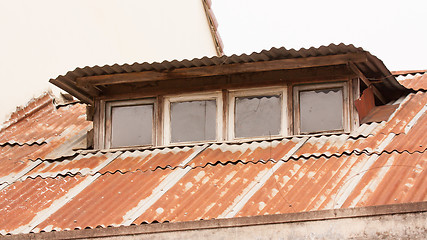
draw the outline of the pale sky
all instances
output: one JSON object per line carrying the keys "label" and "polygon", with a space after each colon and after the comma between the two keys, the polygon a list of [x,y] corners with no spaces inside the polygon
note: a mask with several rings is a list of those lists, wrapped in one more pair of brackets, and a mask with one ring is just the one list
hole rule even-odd
{"label": "pale sky", "polygon": [[225,53],[228,55],[232,54],[249,53],[273,47],[300,48],[316,47],[333,43],[340,43],[353,44],[357,47],[361,47],[381,59],[390,70],[427,69],[427,0],[362,0],[354,1],[332,0],[303,0],[297,1],[275,0],[213,0],[213,9],[219,23],[219,31],[225,46]]}
{"label": "pale sky", "polygon": [[[202,19],[205,13],[200,11],[200,0],[76,0],[72,1],[58,0],[16,0],[12,1],[0,0],[0,27],[2,31],[0,41],[0,123],[19,105],[24,105],[29,100],[51,86],[47,81],[78,67],[119,63],[146,62],[199,57],[213,55],[211,39]],[[390,70],[427,69],[427,0],[368,0],[351,1],[333,0],[290,1],[280,0],[212,0],[214,12],[219,23],[219,32],[224,43],[226,55],[248,53],[274,47],[298,48],[344,43],[361,47],[380,58]]]}

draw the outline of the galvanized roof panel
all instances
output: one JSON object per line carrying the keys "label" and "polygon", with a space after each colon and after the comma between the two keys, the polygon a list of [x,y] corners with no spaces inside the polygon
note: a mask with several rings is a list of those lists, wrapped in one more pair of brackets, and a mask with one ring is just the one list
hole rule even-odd
{"label": "galvanized roof panel", "polygon": [[68,175],[75,175],[77,174],[85,176],[86,175],[93,175],[108,164],[117,157],[121,153],[100,153],[95,154],[79,155],[73,158],[57,161],[43,161],[36,167],[24,176],[23,175],[22,179],[30,178],[34,178],[39,176],[44,178],[49,177],[56,177],[59,175],[63,176]]}
{"label": "galvanized roof panel", "polygon": [[413,89],[416,90],[427,90],[427,71],[423,70],[424,71],[418,71],[412,72],[414,71],[406,72],[393,72],[393,74],[398,75],[397,79],[401,84],[407,88]]}
{"label": "galvanized roof panel", "polygon": [[13,233],[21,233],[39,216],[43,214],[52,214],[45,209],[49,209],[55,201],[62,198],[70,189],[74,187],[84,179],[78,175],[73,177],[57,178],[50,178],[44,179],[40,178],[32,179],[28,179],[24,182],[19,181],[0,191],[0,212],[2,217],[0,219],[0,234]]}
{"label": "galvanized roof panel", "polygon": [[[33,103],[31,114],[23,114],[7,128],[0,131],[4,139],[14,130],[18,134],[13,143],[6,140],[0,147],[0,179],[8,184],[0,184],[0,234],[59,230],[103,226],[114,226],[136,224],[155,221],[186,221],[202,219],[270,214],[421,201],[427,201],[427,174],[425,170],[427,159],[426,127],[427,93],[419,91],[406,97],[387,122],[363,124],[354,133],[325,136],[301,136],[279,140],[254,141],[245,143],[226,143],[130,151],[83,153],[50,161],[44,160],[51,154],[61,156],[72,144],[73,138],[91,127],[90,123],[84,120],[84,106],[77,104],[67,106],[68,113],[58,114],[62,108],[47,111],[52,106],[48,97],[38,103],[42,106]],[[45,119],[54,123],[47,128],[32,129],[38,125],[25,119],[38,120],[42,126]],[[15,125],[31,128],[31,134],[26,135],[22,129],[14,129]],[[30,140],[40,135],[41,144]],[[63,121],[70,121],[74,127],[70,128]],[[28,159],[41,159],[34,162]]]}
{"label": "galvanized roof panel", "polygon": [[119,170],[121,173],[130,172],[128,171],[134,172],[138,170],[145,171],[150,170],[154,170],[158,168],[164,168],[169,167],[174,168],[178,166],[183,161],[192,155],[196,151],[202,148],[201,146],[195,146],[193,147],[179,147],[159,149],[153,149],[141,151],[137,151],[131,152],[132,151],[125,152],[116,159],[110,164],[101,170],[100,172],[103,173],[109,172],[113,173]]}
{"label": "galvanized roof panel", "polygon": [[[29,160],[27,157],[29,155],[40,148],[40,146],[35,144],[30,146],[28,145],[18,146],[20,145],[10,145],[0,146],[0,184],[6,182],[10,183],[17,179],[17,176],[21,176],[37,165],[34,161]],[[21,174],[19,173],[24,172]]]}
{"label": "galvanized roof panel", "polygon": [[355,187],[342,206],[344,208],[364,206],[370,206],[391,204],[427,201],[426,175],[427,163],[427,153],[398,153],[394,152],[390,154],[383,154],[379,156],[369,169],[364,172],[363,176]]}
{"label": "galvanized roof panel", "polygon": [[35,112],[29,115],[24,116],[21,120],[19,120],[0,131],[0,145],[3,145],[7,143],[12,144],[29,144],[38,143],[38,144],[50,142],[55,138],[66,137],[68,134],[72,136],[91,125],[91,122],[86,121],[85,110],[85,105],[81,104],[77,104],[65,106],[56,109],[54,105],[48,102],[47,104],[41,102],[42,106]]}
{"label": "galvanized roof panel", "polygon": [[187,221],[217,218],[231,206],[234,204],[235,199],[249,191],[273,165],[272,161],[265,164],[242,163],[222,165],[221,164],[214,166],[209,165],[203,168],[195,168],[191,170],[165,194],[139,217],[134,222],[135,224],[148,223],[155,221],[161,222],[166,221]]}
{"label": "galvanized roof panel", "polygon": [[162,190],[155,188],[172,172],[169,168],[164,170],[143,172],[138,171],[133,173],[129,172],[125,174],[118,173],[114,174],[108,173],[101,176],[76,196],[72,200],[36,227],[45,231],[58,230],[83,229],[87,227],[94,228],[98,226],[120,226],[125,219],[125,216],[137,208],[139,202],[153,195],[157,194]]}

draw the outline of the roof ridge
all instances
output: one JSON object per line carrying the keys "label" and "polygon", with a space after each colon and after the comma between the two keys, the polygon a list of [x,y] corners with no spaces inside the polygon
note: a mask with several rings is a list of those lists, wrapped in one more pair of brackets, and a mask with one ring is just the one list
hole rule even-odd
{"label": "roof ridge", "polygon": [[2,124],[0,126],[0,132],[1,132],[12,126],[27,117],[32,115],[49,104],[53,102],[54,98],[52,94],[54,94],[49,90],[43,93],[39,96],[38,97],[34,97],[28,101],[26,105],[22,106],[18,106],[15,111],[11,113],[9,119]]}
{"label": "roof ridge", "polygon": [[427,69],[423,69],[425,70],[405,70],[391,71],[391,73],[395,76],[403,76],[419,74],[423,74],[427,73]]}

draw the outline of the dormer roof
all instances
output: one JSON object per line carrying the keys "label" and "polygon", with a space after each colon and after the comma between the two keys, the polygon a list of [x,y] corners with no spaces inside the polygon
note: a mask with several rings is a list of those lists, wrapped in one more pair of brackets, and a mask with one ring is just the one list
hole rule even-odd
{"label": "dormer roof", "polygon": [[358,74],[363,74],[385,97],[387,101],[398,97],[404,89],[385,66],[382,61],[367,51],[352,45],[338,44],[332,44],[316,48],[312,47],[308,49],[302,48],[298,50],[282,48],[274,48],[256,53],[229,56],[196,58],[191,60],[171,61],[148,63],[119,64],[78,68],[49,81],[82,101],[91,104],[94,98],[105,94],[109,87],[127,84],[137,84],[167,80],[197,78],[203,82],[203,78],[215,76],[224,76],[243,73],[263,72],[279,70],[290,70],[331,66],[346,65],[349,73],[354,73],[356,67]]}

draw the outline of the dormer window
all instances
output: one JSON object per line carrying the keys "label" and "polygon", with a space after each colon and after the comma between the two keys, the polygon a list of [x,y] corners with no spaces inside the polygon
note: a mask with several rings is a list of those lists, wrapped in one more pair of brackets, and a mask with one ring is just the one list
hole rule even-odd
{"label": "dormer window", "polygon": [[286,116],[286,93],[285,88],[281,87],[274,87],[276,88],[242,90],[236,91],[230,91],[229,124],[229,138],[232,139],[250,138],[259,137],[270,137],[285,136]]}
{"label": "dormer window", "polygon": [[109,148],[125,147],[130,146],[136,146],[153,145],[154,139],[154,108],[155,104],[153,99],[147,99],[145,100],[123,101],[112,101],[106,103],[106,123],[105,121],[106,129],[106,147]]}
{"label": "dormer window", "polygon": [[165,97],[164,117],[164,144],[192,142],[209,141],[217,141],[222,139],[222,107],[221,92],[214,93],[207,93],[194,95]]}
{"label": "dormer window", "polygon": [[325,132],[339,132],[348,131],[349,126],[348,103],[349,105],[347,84],[343,82],[344,83],[321,84],[294,86],[294,104],[295,128],[297,134],[309,134]]}
{"label": "dormer window", "polygon": [[294,135],[347,133],[359,126],[361,121],[367,122],[382,118],[373,118],[369,113],[378,107],[397,99],[407,90],[400,85],[379,59],[362,49],[349,45],[333,45],[300,50],[280,48],[275,48],[257,53],[177,61],[167,61],[155,63],[140,63],[78,69],[50,81],[89,105],[87,113],[88,119],[93,121],[94,131],[88,133],[88,146],[92,146],[96,149],[104,149],[128,147],[150,147],[195,144],[209,142],[247,141],[285,138]]}
{"label": "dormer window", "polygon": [[[332,83],[296,85],[288,87],[284,86],[264,87],[245,89],[224,89],[212,92],[185,93],[178,95],[158,95],[154,97],[138,100],[106,101],[105,106],[105,136],[99,135],[105,139],[105,148],[112,148],[185,144],[192,144],[202,142],[237,141],[256,139],[265,139],[285,137],[294,134],[338,133],[349,131],[350,127],[348,87],[347,81]],[[288,97],[288,89],[293,89],[292,97]],[[164,102],[160,109],[159,102]]]}

